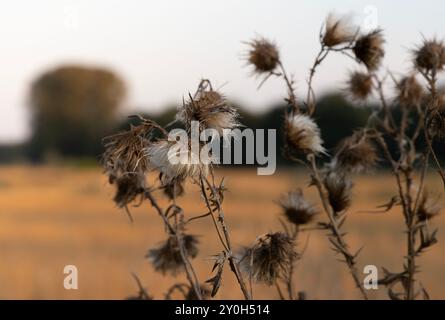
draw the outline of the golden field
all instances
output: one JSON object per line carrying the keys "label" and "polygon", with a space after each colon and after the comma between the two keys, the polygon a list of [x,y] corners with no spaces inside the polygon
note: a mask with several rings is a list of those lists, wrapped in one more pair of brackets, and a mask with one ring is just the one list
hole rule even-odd
{"label": "golden field", "polygon": [[[177,281],[186,282],[182,276],[177,279],[155,273],[144,256],[149,248],[158,244],[165,236],[160,218],[148,204],[132,209],[134,223],[130,224],[124,212],[112,203],[113,191],[99,168],[5,166],[0,169],[0,299],[121,299],[137,293],[137,289],[130,272],[137,273],[147,289],[155,298],[162,299],[168,287]],[[384,172],[355,178],[354,199],[345,228],[348,232],[347,239],[353,249],[364,247],[359,258],[360,270],[367,264],[386,267],[392,271],[400,271],[405,250],[403,228],[400,210],[396,208],[385,214],[360,213],[361,210],[373,210],[376,205],[386,203],[396,192],[392,177]],[[219,174],[226,177],[226,185],[229,189],[224,204],[225,212],[232,235],[232,241],[239,248],[252,242],[257,235],[280,229],[278,207],[274,202],[285,192],[296,187],[306,187],[309,177],[302,171],[279,171],[274,176],[257,176],[254,169],[238,170],[218,170]],[[346,269],[329,248],[328,241],[322,231],[313,231],[300,236],[299,247],[303,248],[307,241],[307,248],[296,269],[295,284],[297,290],[306,291],[309,299],[353,299],[359,296]],[[445,240],[443,236],[445,228],[445,218],[439,215],[431,224],[439,228],[439,242],[418,260],[421,272],[418,277],[433,299],[445,299]],[[212,262],[208,257],[221,251],[210,220],[206,218],[192,223],[188,228],[188,232],[201,236],[200,254],[194,261],[200,280],[209,279]],[[206,212],[196,186],[189,184],[187,195],[178,201],[189,217]],[[242,298],[232,274],[226,270],[218,298]],[[63,267],[71,264],[77,266],[79,271],[79,290],[65,290],[63,286]],[[254,298],[278,298],[274,288],[255,286]],[[438,178],[432,172],[428,178],[429,190],[440,194],[444,191]],[[387,298],[382,288],[371,293],[371,298]],[[314,190],[306,192],[308,197],[317,202]],[[322,212],[317,219],[325,219]]]}

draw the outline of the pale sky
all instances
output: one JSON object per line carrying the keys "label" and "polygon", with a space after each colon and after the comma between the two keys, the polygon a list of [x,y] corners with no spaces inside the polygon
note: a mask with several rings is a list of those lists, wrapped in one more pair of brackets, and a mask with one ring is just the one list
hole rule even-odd
{"label": "pale sky", "polygon": [[[230,98],[241,103],[253,111],[262,110],[283,98],[286,90],[278,80],[269,80],[259,92],[256,88],[259,81],[249,76],[249,70],[242,59],[247,47],[242,42],[259,34],[277,42],[287,69],[295,75],[299,93],[304,93],[308,69],[319,47],[318,34],[325,16],[331,11],[341,14],[354,14],[357,23],[362,25],[375,20],[385,30],[386,48],[385,65],[398,72],[405,72],[411,67],[408,51],[421,41],[422,36],[445,38],[445,5],[443,1],[393,1],[328,0],[292,1],[226,0],[222,1],[200,0],[151,1],[143,0],[72,0],[2,1],[0,13],[0,142],[19,141],[26,139],[29,133],[29,119],[27,115],[27,96],[30,84],[41,72],[66,63],[77,63],[104,66],[117,72],[126,81],[129,92],[123,115],[133,110],[158,111],[168,104],[178,104],[185,94],[194,91],[201,77],[208,78]],[[315,89],[323,91],[343,88],[347,72],[355,67],[345,56],[332,56],[320,70],[315,82]]]}

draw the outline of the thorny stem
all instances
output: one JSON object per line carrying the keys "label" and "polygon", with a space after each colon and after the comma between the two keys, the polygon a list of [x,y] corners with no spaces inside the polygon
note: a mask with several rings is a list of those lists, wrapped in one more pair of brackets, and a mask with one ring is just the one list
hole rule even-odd
{"label": "thorny stem", "polygon": [[[332,243],[335,247],[334,249],[343,255],[346,263],[349,269],[353,279],[356,285],[359,289],[364,299],[369,299],[363,286],[358,273],[355,260],[356,255],[351,254],[345,241],[342,233],[340,233],[334,213],[329,203],[328,196],[323,186],[323,182],[319,174],[314,155],[312,153],[308,158],[313,179],[317,189],[324,209],[329,218],[330,224],[329,228],[333,234],[330,237]],[[306,100],[306,105],[308,114],[311,115],[315,112],[316,102],[315,94],[312,86],[314,77],[318,66],[321,64],[331,50],[322,44],[320,49],[309,72],[307,93]],[[288,283],[288,289],[290,297],[293,297],[293,292],[291,284]],[[345,52],[343,51],[349,48],[350,46],[333,51]]]}
{"label": "thorny stem", "polygon": [[433,138],[430,137],[428,131],[429,111],[436,112],[437,106],[437,102],[438,98],[436,84],[437,80],[436,76],[436,72],[437,71],[433,70],[431,76],[425,73],[421,73],[424,77],[428,83],[431,96],[432,104],[431,108],[426,108],[424,120],[424,136],[428,147],[436,164],[439,173],[442,179],[445,189],[445,172],[441,165],[441,164],[433,148]]}
{"label": "thorny stem", "polygon": [[[414,275],[416,271],[416,266],[415,261],[416,253],[415,244],[416,230],[414,225],[416,212],[413,207],[413,202],[411,193],[413,182],[412,173],[414,161],[415,147],[415,140],[420,129],[420,125],[418,125],[412,138],[407,137],[406,132],[408,125],[408,110],[403,108],[398,133],[396,130],[397,127],[385,98],[383,90],[383,81],[374,75],[373,77],[376,83],[376,88],[384,114],[383,129],[389,136],[392,136],[397,143],[400,155],[398,161],[394,160],[383,137],[377,132],[376,139],[382,149],[385,156],[391,165],[396,180],[406,226],[407,230],[407,250],[406,259],[407,261],[405,270],[407,274],[407,283],[405,287],[405,299],[410,300],[414,299],[414,286],[415,282]],[[405,190],[402,182],[401,174],[403,174],[405,185]],[[416,203],[420,195],[421,187],[418,192]]]}
{"label": "thorny stem", "polygon": [[[242,292],[246,300],[250,300],[251,297],[244,280],[242,275],[239,269],[237,261],[233,255],[228,228],[225,221],[224,214],[219,196],[215,190],[215,186],[208,181],[207,178],[202,175],[200,181],[201,186],[201,190],[207,207],[210,212],[220,239],[227,253],[230,267],[233,273],[234,273],[239,284]],[[205,183],[211,192],[213,198],[216,202],[216,208],[218,212],[218,221],[223,231],[224,239],[219,232],[219,228],[214,219],[213,211],[214,211],[209,200],[204,183]]]}
{"label": "thorny stem", "polygon": [[322,45],[322,46],[319,52],[316,57],[314,62],[309,72],[309,77],[307,83],[308,87],[306,99],[306,102],[309,115],[313,114],[315,110],[315,94],[312,87],[313,79],[315,75],[317,67],[319,66],[326,57],[328,55],[329,51]]}
{"label": "thorny stem", "polygon": [[180,230],[176,224],[176,228],[173,227],[168,220],[163,211],[149,190],[145,190],[145,197],[149,200],[151,204],[156,210],[163,220],[165,225],[170,233],[175,236],[183,263],[187,278],[196,295],[197,299],[202,300],[202,296],[198,279],[192,265],[189,260],[187,254]]}
{"label": "thorny stem", "polygon": [[[377,134],[376,139],[383,151],[386,158],[392,166],[393,173],[396,178],[397,183],[407,230],[407,236],[406,240],[407,246],[406,264],[407,284],[405,287],[405,299],[410,300],[415,299],[415,280],[414,276],[416,272],[416,249],[415,247],[417,230],[415,224],[415,217],[417,213],[419,201],[423,190],[424,181],[430,152],[428,149],[425,153],[423,168],[421,175],[420,184],[414,203],[411,193],[413,184],[412,172],[414,160],[409,154],[410,152],[415,153],[415,138],[411,138],[407,141],[406,130],[408,123],[407,111],[403,110],[399,133],[394,137],[398,143],[400,155],[399,160],[395,161],[389,151],[387,144],[381,135]],[[404,190],[400,173],[402,173],[405,181],[405,188]],[[409,142],[410,150],[406,150],[404,142]],[[389,135],[392,133],[387,130]]]}
{"label": "thorny stem", "polygon": [[176,236],[182,260],[185,264],[187,270],[188,267],[189,271],[186,276],[193,281],[192,285],[195,292],[196,296],[199,300],[202,300],[201,287],[198,278],[194,269],[188,257],[187,253],[183,239],[181,229],[182,224],[183,226],[183,214],[181,209],[180,212],[180,216],[178,220],[178,214],[175,214],[175,218],[176,232]]}
{"label": "thorny stem", "polygon": [[341,232],[339,231],[336,219],[335,220],[334,214],[330,206],[326,192],[323,187],[323,184],[319,174],[314,155],[309,155],[308,158],[314,182],[319,194],[323,207],[329,219],[330,223],[330,227],[333,237],[337,243],[339,251],[344,257],[351,274],[356,285],[359,289],[364,299],[368,300],[367,294],[360,279],[358,271],[356,267],[355,255],[351,254]]}
{"label": "thorny stem", "polygon": [[440,161],[437,156],[434,150],[432,145],[432,141],[427,132],[425,128],[424,133],[426,142],[432,156],[437,167],[439,175],[440,175],[444,185],[444,189],[445,187],[445,172],[442,168]]}
{"label": "thorny stem", "polygon": [[[294,294],[293,281],[293,276],[295,267],[294,262],[295,264],[296,257],[292,255],[290,263],[289,273],[287,276],[286,283],[288,294],[290,300],[294,300]],[[299,226],[295,226],[295,227],[291,235],[294,240],[294,242],[297,238],[299,230]]]}
{"label": "thorny stem", "polygon": [[375,79],[376,84],[375,88],[378,94],[378,97],[380,101],[382,107],[385,114],[385,120],[388,120],[389,124],[385,121],[384,123],[385,125],[390,125],[390,127],[385,127],[386,130],[391,131],[392,131],[395,126],[395,123],[391,113],[383,91],[383,80],[378,78],[376,75],[373,75],[374,81]]}
{"label": "thorny stem", "polygon": [[[214,214],[213,214],[215,210],[211,207],[205,188],[203,181],[203,179],[201,179],[200,188],[201,186],[201,192],[204,198],[204,200],[209,211],[208,215],[210,215],[219,239],[225,250],[225,252],[229,250],[225,241],[222,235]],[[206,214],[202,216],[206,216],[208,214]]]}
{"label": "thorny stem", "polygon": [[278,61],[278,64],[281,70],[281,74],[285,82],[288,89],[288,94],[289,98],[288,99],[292,107],[294,113],[298,113],[299,109],[299,108],[293,85],[293,80],[290,79],[281,61]]}

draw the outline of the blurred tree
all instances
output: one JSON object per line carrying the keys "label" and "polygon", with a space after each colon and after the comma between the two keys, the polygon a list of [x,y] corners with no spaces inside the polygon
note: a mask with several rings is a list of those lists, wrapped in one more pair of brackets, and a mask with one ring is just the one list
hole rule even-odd
{"label": "blurred tree", "polygon": [[340,93],[332,93],[323,96],[317,103],[316,111],[314,117],[320,128],[325,147],[329,152],[333,152],[333,149],[341,139],[352,134],[354,130],[358,129],[366,125],[366,123],[371,111],[371,105],[365,106],[357,106],[351,103]]}
{"label": "blurred tree", "polygon": [[116,111],[123,101],[126,91],[124,82],[114,73],[105,69],[89,68],[78,66],[64,66],[41,75],[32,85],[30,99],[33,132],[29,149],[30,154],[33,160],[40,160],[48,154],[55,154],[59,156],[98,156],[101,152],[101,138],[113,132],[117,123]]}

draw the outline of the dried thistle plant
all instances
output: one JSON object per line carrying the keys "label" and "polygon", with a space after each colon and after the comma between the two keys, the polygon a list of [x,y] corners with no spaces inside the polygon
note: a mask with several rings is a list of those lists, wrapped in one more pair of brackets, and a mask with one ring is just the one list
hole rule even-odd
{"label": "dried thistle plant", "polygon": [[[192,121],[199,121],[199,130],[213,129],[224,136],[224,130],[239,126],[238,113],[219,92],[214,91],[209,80],[202,80],[195,94],[179,108],[175,118],[184,124],[188,133],[187,141],[171,141],[167,139],[167,131],[159,125],[150,120],[139,117],[141,124],[131,127],[128,131],[106,138],[103,164],[110,183],[116,185],[115,202],[121,207],[126,207],[139,198],[141,205],[146,199],[162,219],[167,233],[167,240],[156,248],[149,250],[147,257],[152,263],[156,271],[174,276],[178,273],[185,272],[189,285],[174,285],[171,290],[178,290],[182,292],[185,299],[204,299],[217,293],[221,280],[223,267],[227,263],[234,274],[246,299],[250,299],[250,295],[233,252],[231,241],[222,206],[226,189],[223,182],[216,184],[212,167],[209,161],[201,160],[199,156],[193,153],[190,141],[191,137]],[[217,275],[207,282],[214,284],[212,292],[199,281],[191,261],[198,254],[197,237],[184,233],[185,226],[195,220],[211,216],[212,223],[221,243],[224,259],[219,262]],[[188,180],[197,185],[208,211],[200,216],[186,219],[183,210],[176,201],[185,191],[184,186]],[[153,193],[160,188],[172,204],[165,210],[160,207]],[[146,175],[152,172],[159,176],[152,186],[146,184]],[[153,130],[158,130],[162,133],[161,137],[154,139]],[[171,161],[175,156],[181,161]],[[169,289],[168,297],[172,295]]]}
{"label": "dried thistle plant", "polygon": [[[319,36],[321,47],[310,70],[306,100],[302,102],[306,109],[302,111],[294,93],[293,83],[285,71],[283,63],[279,61],[281,72],[274,75],[283,79],[288,89],[289,96],[286,100],[292,107],[291,111],[285,115],[284,127],[286,144],[286,153],[289,154],[289,150],[298,151],[290,157],[299,163],[304,163],[311,171],[312,185],[316,187],[324,210],[330,222],[320,224],[321,228],[328,231],[328,239],[333,246],[333,250],[342,255],[356,285],[365,299],[367,299],[367,294],[359,277],[359,273],[356,267],[356,257],[359,252],[352,254],[344,238],[344,233],[340,230],[345,220],[345,209],[350,205],[350,190],[352,185],[347,182],[342,184],[336,179],[347,174],[345,170],[339,170],[338,163],[347,160],[351,160],[353,156],[348,156],[344,153],[332,161],[333,165],[328,169],[332,172],[326,176],[316,163],[316,157],[326,153],[321,140],[319,128],[311,117],[316,107],[315,93],[312,87],[312,83],[317,69],[331,52],[341,52],[351,56],[355,53],[362,62],[370,64],[368,69],[378,65],[383,54],[381,47],[383,40],[379,31],[360,37],[357,28],[351,25],[346,18],[337,18],[330,14],[326,20],[324,28]],[[358,151],[355,157],[365,155],[364,151],[374,150],[363,148],[369,146],[364,139],[356,142],[357,146],[350,145],[348,151]],[[360,159],[361,163],[355,163],[355,166],[366,166],[373,160]],[[369,79],[367,85],[366,91],[370,91]],[[358,88],[354,82],[350,87]],[[360,90],[363,98],[363,86]]]}
{"label": "dried thistle plant", "polygon": [[[380,28],[363,34],[345,18],[329,15],[319,35],[320,49],[309,71],[306,95],[300,102],[295,92],[295,82],[285,69],[277,45],[263,37],[247,42],[249,49],[246,59],[256,74],[264,77],[261,83],[273,77],[283,80],[287,93],[285,100],[290,107],[285,114],[283,123],[287,155],[297,163],[306,165],[311,179],[310,187],[315,187],[326,221],[317,221],[315,229],[324,230],[334,252],[340,256],[362,297],[369,299],[356,264],[360,250],[352,250],[347,241],[344,226],[352,200],[353,179],[355,174],[363,173],[385,162],[390,166],[398,193],[385,205],[384,212],[394,208],[403,215],[406,234],[406,248],[405,261],[400,272],[391,272],[383,267],[384,276],[379,282],[387,287],[389,299],[415,299],[422,295],[428,299],[427,290],[416,280],[419,275],[417,261],[425,250],[437,243],[437,230],[431,230],[431,220],[441,211],[436,201],[426,190],[425,176],[432,158],[445,185],[445,172],[433,147],[435,140],[445,137],[445,97],[437,85],[445,64],[445,44],[437,39],[426,40],[413,51],[413,71],[397,80],[389,70],[382,76],[381,64],[385,54],[383,33]],[[187,299],[203,299],[217,294],[223,280],[224,269],[227,264],[235,277],[245,299],[253,298],[252,280],[276,286],[279,296],[286,298],[279,284],[285,283],[288,299],[295,299],[293,277],[296,262],[303,254],[297,250],[298,235],[303,231],[308,231],[307,225],[315,222],[316,206],[305,199],[302,190],[290,192],[278,202],[285,220],[282,232],[271,232],[257,238],[240,258],[235,255],[223,208],[225,187],[224,181],[216,182],[213,165],[192,161],[189,151],[184,162],[173,164],[170,160],[172,143],[166,139],[166,130],[149,120],[141,119],[141,124],[107,139],[105,145],[104,166],[110,182],[117,187],[115,201],[122,208],[139,199],[148,201],[162,219],[166,229],[167,241],[158,247],[149,251],[148,255],[157,271],[172,274],[184,271],[189,284],[174,284],[166,295],[167,299],[177,290]],[[378,98],[379,106],[373,110],[364,128],[358,129],[341,141],[335,150],[326,150],[314,114],[317,106],[313,80],[318,69],[329,55],[337,53],[348,57],[362,69],[349,75],[348,90],[351,97],[364,102],[369,98]],[[195,93],[178,108],[176,119],[183,123],[190,134],[192,121],[200,121],[199,130],[210,128],[219,132],[239,126],[238,113],[219,92],[215,91],[208,80],[202,80]],[[221,251],[211,257],[214,262],[211,277],[203,283],[198,278],[190,260],[198,254],[196,237],[184,233],[186,226],[196,220],[209,218],[219,242]],[[196,185],[207,210],[201,215],[187,219],[176,198],[186,192],[184,185],[189,181]],[[161,189],[169,200],[170,205],[165,210],[160,207],[153,194],[156,189]],[[392,99],[388,99],[385,85],[388,75],[394,82]],[[155,185],[147,186],[145,177],[151,171],[158,175]],[[152,130],[160,130],[164,137],[153,139]],[[397,152],[390,153],[389,142],[396,146]],[[395,111],[400,113],[401,117],[394,117]],[[246,281],[246,274],[249,279],[250,289]]]}
{"label": "dried thistle plant", "polygon": [[[328,231],[328,238],[334,250],[341,255],[363,297],[367,300],[368,294],[364,289],[356,267],[357,253],[351,253],[341,229],[347,216],[347,210],[351,203],[352,175],[359,172],[364,172],[378,165],[383,157],[391,166],[399,194],[391,199],[385,210],[400,206],[405,220],[407,239],[406,262],[401,273],[392,273],[385,269],[385,277],[380,281],[388,286],[388,296],[392,299],[416,299],[421,291],[427,296],[426,289],[418,286],[415,277],[417,270],[416,260],[423,251],[437,242],[436,231],[431,231],[428,222],[441,210],[425,191],[425,175],[428,168],[430,155],[434,160],[445,185],[445,173],[433,148],[434,139],[440,139],[444,127],[443,96],[437,86],[438,75],[445,67],[445,45],[436,39],[426,40],[414,51],[413,64],[416,71],[398,81],[389,73],[395,84],[395,99],[389,102],[384,91],[385,77],[379,77],[379,71],[385,52],[383,46],[385,42],[382,30],[378,29],[364,34],[353,32],[354,28],[348,25],[347,20],[335,19],[330,14],[320,35],[321,47],[310,70],[306,98],[300,105],[291,91],[287,100],[293,107],[286,116],[284,125],[287,151],[291,146],[300,152],[290,157],[300,163],[304,163],[311,171],[312,184],[317,188],[323,208],[330,220],[319,225]],[[339,52],[366,67],[366,72],[358,71],[351,73],[348,82],[348,91],[355,100],[365,101],[374,95],[380,102],[380,107],[372,112],[365,128],[358,130],[341,142],[330,159],[325,169],[319,169],[316,160],[317,156],[330,154],[322,146],[318,126],[310,118],[316,107],[315,91],[312,86],[314,76],[317,69],[331,52]],[[282,73],[274,74],[283,79],[289,88],[289,79],[280,60]],[[390,154],[388,146],[389,140],[398,146],[398,155]],[[426,148],[417,150],[422,133],[426,142]],[[424,78],[426,85],[426,91],[416,78],[416,72]],[[396,119],[392,112],[397,107],[401,108],[401,119]],[[401,284],[402,292],[396,292],[395,284]],[[415,183],[414,171],[418,171],[420,178]],[[297,125],[293,125],[291,119],[297,119]],[[299,107],[304,104],[305,110]]]}

